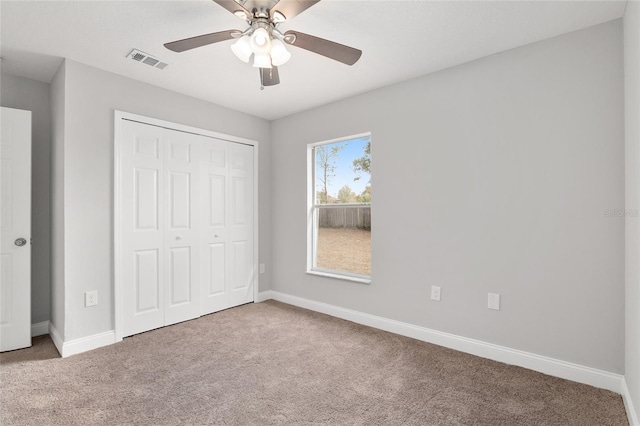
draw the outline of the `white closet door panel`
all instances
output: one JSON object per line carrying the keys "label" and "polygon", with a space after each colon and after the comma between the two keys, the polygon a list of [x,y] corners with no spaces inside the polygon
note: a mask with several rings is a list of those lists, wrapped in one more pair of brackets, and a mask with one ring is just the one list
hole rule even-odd
{"label": "white closet door panel", "polygon": [[135,138],[131,147],[134,151],[133,156],[137,161],[150,160],[161,160],[162,143],[161,136],[162,130],[157,128],[150,131],[143,130],[144,127],[152,127],[139,123],[127,122],[129,126],[134,128]]}
{"label": "white closet door panel", "polygon": [[229,302],[227,272],[228,268],[227,264],[226,243],[214,243],[209,245],[207,254],[208,254],[206,265],[208,270],[202,272],[205,279],[203,283],[204,295],[203,301],[202,314],[207,314],[226,309],[232,306]]}
{"label": "white closet door panel", "polygon": [[134,211],[134,216],[135,220],[134,227],[135,231],[150,230],[159,230],[159,220],[160,208],[158,199],[159,195],[161,179],[160,170],[156,168],[144,168],[134,167],[134,190],[133,199],[135,200]]}
{"label": "white closet door panel", "polygon": [[226,175],[215,174],[214,172],[207,175],[208,181],[208,189],[207,193],[208,197],[207,204],[208,227],[213,228],[224,228],[226,221],[226,204],[225,200],[226,186]]}
{"label": "white closet door panel", "polygon": [[165,174],[167,200],[165,205],[167,221],[165,229],[165,254],[167,261],[165,265],[165,295],[166,301],[165,324],[167,325],[195,318],[200,315],[201,307],[199,282],[200,276],[199,215],[200,211],[199,188],[199,158],[196,154],[201,143],[201,137],[197,135],[165,129],[165,147],[166,151]]}
{"label": "white closet door panel", "polygon": [[230,219],[228,245],[229,269],[231,273],[228,286],[229,302],[233,306],[253,301],[254,296],[253,287],[255,280],[253,233],[253,147],[241,144],[229,144],[229,178],[230,184],[228,190],[230,199],[229,204],[229,215]]}
{"label": "white closet door panel", "polygon": [[247,213],[248,207],[247,202],[252,200],[247,200],[248,188],[250,184],[245,177],[232,176],[231,181],[232,208],[232,221],[231,225],[237,228],[241,227],[244,230],[248,229],[248,222]]}
{"label": "white closet door panel", "polygon": [[226,258],[225,254],[226,250],[225,243],[215,243],[209,244],[208,257],[208,269],[207,296],[218,296],[225,293],[225,272]]}
{"label": "white closet door panel", "polygon": [[191,179],[191,173],[187,172],[174,172],[169,173],[169,195],[170,204],[169,209],[170,225],[172,230],[191,230],[191,212],[192,208],[191,191],[192,184]]}
{"label": "white closet door panel", "polygon": [[137,315],[152,311],[156,311],[161,310],[161,290],[160,275],[161,275],[159,258],[160,254],[158,249],[148,249],[146,250],[135,250],[134,253],[135,258],[134,265],[135,270],[134,279],[135,295],[134,314]]}
{"label": "white closet door panel", "polygon": [[231,260],[233,275],[232,282],[233,290],[246,289],[250,284],[250,271],[247,267],[247,261],[250,257],[250,253],[248,253],[249,245],[246,241],[233,241],[231,250],[232,256]]}
{"label": "white closet door panel", "polygon": [[163,237],[164,215],[162,207],[164,199],[163,164],[163,129],[123,120],[120,163],[122,216],[121,215],[121,245],[123,324],[123,335],[126,336],[164,326],[164,260]]}
{"label": "white closet door panel", "polygon": [[201,157],[203,161],[201,172],[202,190],[201,251],[203,255],[202,272],[202,278],[203,299],[202,314],[208,314],[230,307],[227,286],[228,269],[227,240],[228,170],[228,142],[212,138],[203,138],[203,144],[201,148]]}
{"label": "white closet door panel", "polygon": [[193,296],[191,293],[191,285],[193,281],[191,275],[191,266],[192,262],[191,251],[191,247],[175,247],[169,250],[170,254],[170,275],[169,275],[171,291],[169,296],[169,306],[174,307],[189,303],[193,301]]}

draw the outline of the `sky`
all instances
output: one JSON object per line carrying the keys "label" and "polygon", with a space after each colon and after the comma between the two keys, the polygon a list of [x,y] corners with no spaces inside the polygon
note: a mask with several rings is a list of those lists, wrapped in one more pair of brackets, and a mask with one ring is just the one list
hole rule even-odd
{"label": "sky", "polygon": [[[364,148],[371,137],[367,136],[366,137],[344,141],[333,144],[327,144],[329,148],[339,145],[347,146],[339,152],[339,157],[334,163],[336,167],[335,176],[329,180],[328,190],[329,196],[337,197],[338,192],[346,183],[355,194],[361,194],[369,182],[369,175],[361,172],[359,181],[353,179],[358,176],[353,169],[353,160],[364,156]],[[322,183],[316,178],[316,190],[322,190]],[[315,173],[319,173],[318,168]]]}

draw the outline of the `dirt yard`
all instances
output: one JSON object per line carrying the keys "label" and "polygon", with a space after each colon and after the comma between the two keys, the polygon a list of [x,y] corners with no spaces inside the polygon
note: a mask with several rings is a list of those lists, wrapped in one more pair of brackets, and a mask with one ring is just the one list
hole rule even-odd
{"label": "dirt yard", "polygon": [[338,270],[367,275],[371,275],[371,232],[355,228],[319,228],[318,233],[318,246],[317,267]]}

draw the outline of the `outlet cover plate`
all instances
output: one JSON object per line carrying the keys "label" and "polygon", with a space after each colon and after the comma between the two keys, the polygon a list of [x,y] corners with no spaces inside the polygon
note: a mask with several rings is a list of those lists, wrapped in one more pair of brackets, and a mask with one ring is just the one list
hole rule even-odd
{"label": "outlet cover plate", "polygon": [[500,310],[500,294],[490,293],[488,293],[488,308],[494,310]]}
{"label": "outlet cover plate", "polygon": [[98,302],[97,296],[97,291],[89,291],[85,292],[85,307],[97,306]]}
{"label": "outlet cover plate", "polygon": [[435,301],[440,301],[441,297],[441,287],[439,286],[431,286],[431,299]]}

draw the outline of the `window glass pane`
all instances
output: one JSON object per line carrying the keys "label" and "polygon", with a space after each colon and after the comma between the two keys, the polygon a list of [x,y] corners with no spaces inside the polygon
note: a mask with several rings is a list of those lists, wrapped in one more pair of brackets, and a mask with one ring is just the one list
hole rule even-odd
{"label": "window glass pane", "polygon": [[370,164],[370,136],[361,138],[318,146],[314,148],[315,178],[315,204],[371,203]]}
{"label": "window glass pane", "polygon": [[[365,275],[371,275],[371,235],[370,206],[359,208],[337,208],[319,209],[319,226],[317,230],[317,246],[316,267],[319,268]],[[345,218],[349,220],[359,217],[360,226],[334,226],[336,218]]]}

